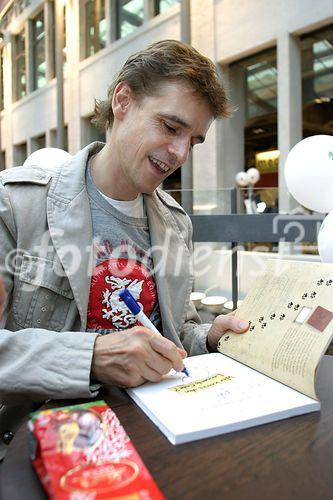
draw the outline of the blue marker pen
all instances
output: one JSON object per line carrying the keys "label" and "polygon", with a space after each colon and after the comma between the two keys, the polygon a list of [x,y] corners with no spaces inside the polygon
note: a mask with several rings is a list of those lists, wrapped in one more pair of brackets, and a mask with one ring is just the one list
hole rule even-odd
{"label": "blue marker pen", "polygon": [[[143,311],[138,303],[131,293],[128,289],[125,288],[119,292],[119,296],[125,303],[128,308],[134,316],[136,316],[137,320],[143,325],[159,335],[161,334],[150,320]],[[188,371],[185,366],[182,371],[185,375],[190,376]]]}

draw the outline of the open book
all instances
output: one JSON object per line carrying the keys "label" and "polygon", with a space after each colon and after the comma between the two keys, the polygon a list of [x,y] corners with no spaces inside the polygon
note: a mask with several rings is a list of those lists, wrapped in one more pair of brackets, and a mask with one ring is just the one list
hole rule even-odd
{"label": "open book", "polygon": [[207,354],[188,358],[184,361],[191,377],[180,374],[168,374],[160,383],[149,383],[137,388],[129,389],[128,393],[173,444],[177,444],[217,435],[319,410],[320,404],[316,397],[315,378],[317,367],[333,336],[333,265],[329,264],[273,260],[268,262],[267,272],[258,279],[236,315],[250,322],[250,329],[244,334],[236,334],[229,331],[222,336],[218,347],[219,353]]}

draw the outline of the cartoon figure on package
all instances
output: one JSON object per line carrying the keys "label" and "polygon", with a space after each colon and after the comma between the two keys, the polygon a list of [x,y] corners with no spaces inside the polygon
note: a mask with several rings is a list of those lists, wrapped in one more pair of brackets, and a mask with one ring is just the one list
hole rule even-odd
{"label": "cartoon figure on package", "polygon": [[76,450],[82,450],[94,446],[102,435],[102,422],[100,417],[98,414],[91,411],[83,410],[76,410],[62,415],[63,418],[58,420],[56,424],[57,440],[57,451],[65,454],[69,454]]}

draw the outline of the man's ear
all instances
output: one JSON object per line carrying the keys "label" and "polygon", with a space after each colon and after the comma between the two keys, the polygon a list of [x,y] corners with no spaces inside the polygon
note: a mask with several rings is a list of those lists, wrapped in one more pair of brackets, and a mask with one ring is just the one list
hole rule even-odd
{"label": "man's ear", "polygon": [[129,106],[133,99],[133,93],[129,85],[125,82],[120,82],[116,87],[114,91],[112,102],[113,113],[116,118],[120,120],[124,117],[127,111]]}

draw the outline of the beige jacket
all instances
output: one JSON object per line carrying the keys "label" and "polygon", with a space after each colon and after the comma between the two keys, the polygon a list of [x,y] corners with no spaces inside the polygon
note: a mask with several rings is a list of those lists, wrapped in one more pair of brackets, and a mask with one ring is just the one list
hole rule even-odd
{"label": "beige jacket", "polygon": [[[0,440],[8,430],[15,430],[22,414],[26,414],[32,401],[43,401],[47,399],[84,398],[95,396],[99,388],[90,384],[90,368],[96,334],[85,332],[92,263],[92,224],[85,180],[86,163],[89,156],[99,150],[104,144],[92,143],[59,168],[19,167],[2,172],[0,179],[0,271],[4,278],[8,297],[8,303],[0,330],[0,402]],[[153,255],[154,264],[157,268],[155,279],[157,287],[164,336],[185,347],[189,354],[206,353],[206,336],[209,325],[202,325],[189,298],[192,287],[191,240],[192,231],[190,219],[181,207],[166,193],[158,190],[145,198],[152,247],[158,249]],[[164,272],[160,272],[161,246],[165,249],[163,268]]]}

